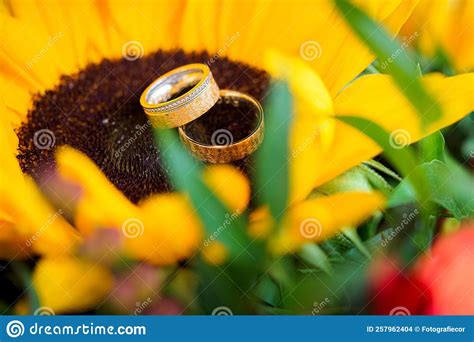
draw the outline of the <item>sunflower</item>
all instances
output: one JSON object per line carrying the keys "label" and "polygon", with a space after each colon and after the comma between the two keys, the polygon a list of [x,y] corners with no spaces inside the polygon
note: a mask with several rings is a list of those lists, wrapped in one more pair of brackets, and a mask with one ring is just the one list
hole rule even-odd
{"label": "sunflower", "polygon": [[[0,132],[4,147],[1,151],[0,256],[7,260],[40,256],[32,278],[41,302],[59,312],[88,310],[102,300],[113,286],[112,274],[108,268],[80,252],[87,241],[93,239],[101,229],[111,229],[125,236],[119,250],[128,257],[156,265],[169,265],[194,255],[203,238],[202,225],[185,195],[173,191],[167,180],[166,167],[159,162],[160,151],[152,145],[150,129],[138,103],[141,90],[159,74],[180,65],[198,61],[208,63],[221,87],[245,91],[263,101],[269,89],[269,76],[287,78],[294,100],[290,145],[290,205],[284,220],[284,230],[273,236],[269,230],[271,220],[265,208],[258,208],[252,214],[251,233],[269,238],[274,253],[293,251],[308,240],[300,231],[301,224],[316,216],[323,231],[309,240],[318,241],[330,237],[344,227],[356,225],[384,205],[384,196],[369,189],[341,192],[315,197],[314,190],[381,152],[380,147],[364,134],[337,119],[338,115],[353,115],[369,119],[391,132],[403,129],[411,143],[460,119],[473,109],[473,73],[448,78],[438,74],[424,76],[423,82],[442,107],[444,116],[423,130],[418,114],[387,75],[377,74],[357,77],[375,58],[352,32],[331,1],[162,0],[158,1],[11,1],[1,4],[2,32],[0,82],[2,94]],[[204,182],[233,212],[244,212],[250,203],[252,186],[245,174],[251,166],[208,166],[204,174]],[[412,11],[417,1],[394,0],[390,1],[361,1],[360,6],[395,36]],[[221,261],[224,251],[214,248],[206,252],[208,258]]]}

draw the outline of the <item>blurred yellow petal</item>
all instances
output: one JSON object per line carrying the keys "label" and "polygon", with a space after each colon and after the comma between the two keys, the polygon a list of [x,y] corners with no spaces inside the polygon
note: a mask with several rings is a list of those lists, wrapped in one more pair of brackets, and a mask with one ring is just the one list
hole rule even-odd
{"label": "blurred yellow petal", "polygon": [[262,239],[268,237],[272,230],[275,224],[275,220],[273,219],[267,206],[263,206],[258,208],[252,212],[249,216],[249,221],[248,232],[251,237],[255,239]]}
{"label": "blurred yellow petal", "polygon": [[416,38],[416,44],[423,53],[434,58],[439,48],[443,49],[446,54],[457,70],[462,72],[474,70],[474,2],[470,0],[461,0],[457,1],[445,0],[421,0],[415,8],[412,14],[403,26],[401,32],[407,37],[412,37]]}
{"label": "blurred yellow petal", "polygon": [[276,52],[272,51],[266,54],[266,62],[267,70],[277,79],[283,78],[287,80],[293,97],[294,105],[294,113],[290,136],[290,203],[303,200],[311,192],[322,169],[326,154],[334,139],[334,121],[329,119],[334,115],[332,99],[321,78],[306,64],[297,58],[286,57]]}
{"label": "blurred yellow petal", "polygon": [[87,156],[69,147],[59,149],[57,156],[57,163],[59,172],[64,179],[77,185],[82,189],[82,194],[77,203],[75,219],[75,224],[79,231],[87,236],[92,235],[97,228],[114,228],[120,231],[125,243],[125,253],[135,259],[145,260],[155,264],[170,264],[190,256],[198,245],[201,238],[201,224],[194,214],[193,210],[184,196],[175,193],[155,195],[147,199],[138,207],[132,204],[101,172],[98,168]]}
{"label": "blurred yellow petal", "polygon": [[38,294],[41,306],[45,306],[53,310],[55,314],[68,313],[72,313],[95,309],[106,297],[112,288],[114,282],[113,277],[109,270],[99,264],[72,257],[63,257],[61,258],[45,258],[40,260],[34,269],[33,278],[33,284]]}
{"label": "blurred yellow petal", "polygon": [[56,158],[58,170],[61,176],[66,180],[80,187],[82,191],[82,195],[78,200],[78,204],[76,210],[76,227],[84,234],[88,235],[98,228],[115,228],[120,229],[128,219],[138,217],[139,213],[138,208],[134,205],[114,186],[91,160],[82,153],[69,147],[63,147],[58,150]]}
{"label": "blurred yellow petal", "polygon": [[[32,179],[26,177],[24,195],[29,198],[25,201],[21,221],[28,229],[31,235],[26,242],[27,246],[31,244],[35,252],[45,255],[53,255],[66,254],[72,252],[79,242],[80,238],[76,230],[68,224],[63,215],[63,211],[54,208],[49,204]],[[28,214],[25,213],[28,209]]]}
{"label": "blurred yellow petal", "polygon": [[[15,156],[15,147],[9,144],[13,139],[9,138],[14,134],[8,123],[0,119],[0,140],[6,144],[0,151],[0,157],[2,161],[2,167],[0,172],[0,222],[3,221],[4,236],[8,235],[15,241],[18,253],[23,253],[31,248],[37,253],[44,254],[54,254],[69,253],[79,240],[77,233],[62,216],[62,212],[55,210],[42,194],[32,179],[23,175]],[[23,243],[18,244],[19,240]]]}
{"label": "blurred yellow petal", "polygon": [[228,258],[228,252],[226,248],[221,242],[217,241],[212,241],[210,244],[202,249],[202,255],[205,261],[212,265],[222,265]]}
{"label": "blurred yellow petal", "polygon": [[[375,211],[379,209],[383,206],[385,199],[381,194],[374,192],[346,192],[308,200],[300,203],[291,208],[287,214],[282,230],[274,238],[270,240],[270,249],[277,254],[281,254],[295,251],[299,247],[303,244],[312,241],[316,242],[323,241],[337,234],[342,228],[350,226],[356,226],[366,219]],[[337,211],[337,215],[333,214]]]}
{"label": "blurred yellow petal", "polygon": [[202,227],[192,207],[185,196],[177,193],[166,193],[152,196],[139,205],[142,212],[142,221],[129,221],[129,225],[134,224],[134,227],[125,225],[123,229],[133,228],[132,232],[126,239],[126,248],[130,255],[136,258],[147,261],[154,264],[170,264],[191,256],[199,244],[202,238]]}
{"label": "blurred yellow petal", "polygon": [[228,165],[214,165],[204,169],[203,178],[205,183],[227,206],[232,212],[241,213],[246,209],[250,200],[250,185],[249,181],[239,170],[232,166]]}
{"label": "blurred yellow petal", "polygon": [[456,68],[462,72],[473,71],[474,67],[474,2],[469,0],[460,1],[459,7],[453,10],[454,14],[450,18],[448,30],[449,34],[443,41],[443,46],[453,62]]}
{"label": "blurred yellow petal", "polygon": [[19,232],[15,225],[11,216],[4,212],[0,211],[0,260],[22,259],[27,257],[31,254],[31,250],[25,243],[28,237],[28,236]]}
{"label": "blurred yellow petal", "polygon": [[[393,132],[394,137],[408,143],[412,143],[433,132],[456,122],[474,110],[474,74],[466,74],[450,77],[446,77],[440,74],[431,74],[423,77],[423,82],[434,98],[438,100],[443,112],[442,118],[433,123],[423,132],[421,123],[417,113],[388,75],[370,75],[359,78],[343,91],[335,100],[335,110],[337,115],[359,116],[375,122],[389,132]],[[377,155],[381,150],[372,140],[359,131],[341,122],[337,122],[335,142],[328,155],[323,174],[317,181],[318,185],[331,179],[350,168]]]}

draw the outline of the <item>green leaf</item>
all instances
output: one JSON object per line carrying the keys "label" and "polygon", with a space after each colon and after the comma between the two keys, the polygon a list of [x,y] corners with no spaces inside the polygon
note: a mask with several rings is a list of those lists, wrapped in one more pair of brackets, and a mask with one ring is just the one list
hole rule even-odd
{"label": "green leaf", "polygon": [[386,69],[392,76],[394,80],[402,92],[417,110],[420,115],[421,122],[425,125],[440,118],[442,113],[439,104],[429,94],[422,84],[416,62],[409,56],[406,50],[407,46],[401,44],[390,36],[387,31],[360,9],[347,0],[335,0],[336,5],[346,21],[358,36],[378,58],[382,69]]}
{"label": "green leaf", "polygon": [[299,253],[299,255],[303,260],[311,265],[321,269],[328,274],[332,274],[332,268],[328,258],[325,252],[316,244],[310,243],[303,245]]}
{"label": "green leaf", "polygon": [[170,177],[177,190],[188,194],[195,209],[203,223],[207,236],[214,236],[228,248],[229,253],[232,258],[242,255],[242,249],[247,247],[249,243],[248,238],[245,233],[245,223],[242,216],[233,215],[208,187],[204,183],[202,179],[202,165],[193,159],[191,155],[184,149],[175,131],[171,130],[155,130],[155,138],[162,150],[162,155],[169,170]]}
{"label": "green leaf", "polygon": [[264,205],[268,205],[273,217],[279,220],[286,209],[288,202],[288,197],[289,187],[288,183],[289,155],[289,130],[292,117],[292,98],[286,81],[279,81],[272,84],[268,99],[265,103],[265,138],[261,146],[257,152],[256,166],[257,172],[256,176],[257,194],[260,204]]}
{"label": "green leaf", "polygon": [[30,310],[30,314],[33,315],[36,310],[41,307],[41,305],[39,297],[32,281],[31,273],[27,266],[22,262],[16,261],[12,263],[12,267],[15,272],[20,278],[26,293],[28,294],[29,300]]}
{"label": "green leaf", "polygon": [[366,238],[371,238],[375,236],[378,228],[380,224],[384,218],[384,216],[382,212],[376,212],[373,216],[371,220],[363,227]]}
{"label": "green leaf", "polygon": [[281,298],[281,294],[280,287],[276,283],[271,277],[264,277],[259,283],[255,291],[257,296],[265,303],[272,306],[276,306]]}
{"label": "green leaf", "polygon": [[456,218],[460,220],[465,218],[474,217],[474,200],[472,196],[472,190],[474,187],[474,178],[458,165],[455,161],[451,160],[447,163],[438,160],[434,160],[423,164],[416,169],[395,189],[393,194],[388,203],[388,207],[392,207],[405,204],[410,203],[415,201],[413,186],[413,179],[423,175],[427,180],[430,186],[428,200],[435,203],[451,212]]}
{"label": "green leaf", "polygon": [[[380,246],[384,247],[387,240],[387,236],[391,236],[394,231],[394,228],[388,228],[378,233],[370,239],[364,241],[364,245],[371,255],[376,253],[380,251]],[[348,259],[354,260],[358,260],[365,263],[366,261],[366,254],[361,252],[360,248],[354,247],[344,253],[344,258]]]}
{"label": "green leaf", "polygon": [[354,228],[350,228],[346,227],[342,231],[345,236],[349,239],[360,252],[368,258],[371,258],[371,255],[367,249]]}
{"label": "green leaf", "polygon": [[368,160],[370,161],[365,161],[364,164],[369,166],[374,169],[383,173],[393,178],[398,181],[401,181],[402,179],[399,175],[392,170],[388,168],[384,165],[374,160]]}
{"label": "green leaf", "polygon": [[389,195],[393,189],[391,185],[378,173],[371,168],[363,164],[358,167],[363,170],[366,178],[373,188],[382,192],[386,195]]}
{"label": "green leaf", "polygon": [[[419,165],[415,151],[411,146],[407,146],[400,148],[393,144],[391,137],[381,126],[364,118],[348,116],[337,116],[338,119],[358,129],[377,143],[384,151],[384,155],[387,159],[398,171],[403,176],[407,176],[411,174],[409,181],[416,199],[421,203],[427,203],[430,196],[430,189],[428,181],[422,172],[412,172]],[[424,208],[429,211],[430,208],[426,207]]]}
{"label": "green leaf", "polygon": [[433,160],[439,160],[444,161],[444,154],[445,142],[442,132],[438,131],[428,136],[421,140],[420,144],[421,146],[421,159],[426,162],[429,162]]}
{"label": "green leaf", "polygon": [[392,146],[390,136],[381,126],[364,118],[352,116],[337,116],[338,119],[356,128],[376,142],[384,151],[384,153],[387,158],[397,169],[402,175],[408,175],[417,165],[417,159],[414,151],[409,145],[400,149]]}
{"label": "green leaf", "polygon": [[328,182],[320,186],[316,189],[310,194],[310,198],[315,198],[323,196],[335,194],[340,192],[357,191],[361,191],[365,192],[370,191],[373,189],[367,177],[364,169],[359,166],[357,166],[350,169]]}

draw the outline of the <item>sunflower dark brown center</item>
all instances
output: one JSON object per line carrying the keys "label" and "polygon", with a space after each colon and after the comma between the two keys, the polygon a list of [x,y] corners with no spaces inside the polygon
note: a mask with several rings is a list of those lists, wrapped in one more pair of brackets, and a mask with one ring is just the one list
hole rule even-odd
{"label": "sunflower dark brown center", "polygon": [[[169,191],[171,188],[166,171],[161,161],[159,148],[155,147],[151,129],[139,103],[140,95],[149,83],[162,74],[174,68],[191,63],[206,63],[211,57],[207,52],[185,53],[181,51],[159,51],[134,61],[122,60],[104,60],[100,64],[92,65],[75,75],[62,77],[59,84],[56,88],[36,97],[26,123],[20,127],[17,133],[19,138],[19,153],[18,157],[22,171],[38,179],[44,171],[54,169],[54,149],[62,145],[69,145],[83,152],[93,160],[110,180],[132,201],[136,202],[152,194]],[[269,77],[267,73],[244,64],[222,58],[214,61],[210,66],[214,76],[221,89],[232,89],[247,93],[260,100],[265,96],[269,83]],[[248,133],[248,122],[244,118],[224,123],[225,128],[231,130],[235,135]],[[247,168],[247,162],[242,162],[238,165]],[[209,122],[213,131],[216,122]],[[206,123],[205,119],[200,121],[201,125]],[[228,112],[232,109],[220,108]]]}

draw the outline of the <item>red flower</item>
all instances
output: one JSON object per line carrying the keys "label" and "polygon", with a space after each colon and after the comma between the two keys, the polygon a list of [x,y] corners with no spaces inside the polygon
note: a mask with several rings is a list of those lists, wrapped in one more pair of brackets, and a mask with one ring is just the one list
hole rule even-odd
{"label": "red flower", "polygon": [[474,223],[470,222],[463,225],[457,232],[440,237],[434,244],[430,252],[419,259],[415,267],[410,271],[400,269],[399,264],[396,260],[385,259],[375,262],[370,273],[371,294],[370,311],[376,314],[407,315],[474,315]]}
{"label": "red flower", "polygon": [[429,304],[431,297],[429,289],[426,287],[410,274],[400,268],[396,260],[383,259],[374,263],[371,272],[371,294],[370,311],[375,314],[382,315],[416,315],[423,314]]}
{"label": "red flower", "polygon": [[432,294],[432,298],[430,304],[427,309],[426,314],[440,315],[470,315],[474,314],[474,221],[463,225],[460,230],[455,233],[440,238],[434,245],[432,249],[431,255],[428,255],[421,260],[416,270],[416,274],[417,278],[428,286]]}

